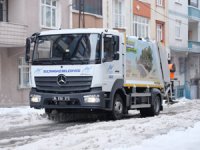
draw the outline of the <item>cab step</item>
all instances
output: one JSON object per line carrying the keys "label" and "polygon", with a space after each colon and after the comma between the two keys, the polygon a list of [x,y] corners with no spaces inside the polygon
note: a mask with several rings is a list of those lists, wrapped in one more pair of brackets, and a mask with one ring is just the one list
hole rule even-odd
{"label": "cab step", "polygon": [[130,108],[131,109],[144,108],[150,108],[152,106],[149,104],[139,104],[135,105],[131,105]]}
{"label": "cab step", "polygon": [[151,95],[151,93],[133,93],[132,92],[131,97],[150,97]]}

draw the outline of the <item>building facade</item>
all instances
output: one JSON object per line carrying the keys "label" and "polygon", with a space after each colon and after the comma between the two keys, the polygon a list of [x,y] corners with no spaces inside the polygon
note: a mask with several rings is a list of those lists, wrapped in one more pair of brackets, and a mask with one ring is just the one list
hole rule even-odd
{"label": "building facade", "polygon": [[150,39],[151,35],[150,29],[151,23],[151,4],[148,2],[141,1],[137,0],[134,0],[133,3],[133,20],[132,24],[133,30],[132,34],[135,36],[140,37],[146,38],[149,37]]}
{"label": "building facade", "polygon": [[[132,28],[131,24],[132,16],[132,1],[134,0],[70,0],[72,5],[72,7],[70,7],[70,18],[72,23],[70,27],[71,28],[77,28],[81,27],[88,28],[104,28],[117,29],[122,31],[126,31],[127,34],[131,34],[131,30]],[[79,9],[84,10],[84,15],[83,12],[79,14]]]}
{"label": "building facade", "polygon": [[186,68],[189,68],[186,75],[186,96],[191,99],[200,98],[200,1],[198,0],[188,0],[188,54]]}
{"label": "building facade", "polygon": [[168,13],[168,1],[166,0],[134,0],[133,3],[133,28],[132,33],[133,35],[145,38],[147,37],[153,40],[163,43],[163,45],[168,45],[168,34],[166,34],[166,31],[168,31],[168,17],[167,19]]}
{"label": "building facade", "polygon": [[[200,4],[199,0],[169,0],[111,0],[33,0],[29,1],[25,0],[0,0],[0,84],[0,105],[13,105],[29,104],[28,97],[30,88],[29,75],[29,67],[25,62],[24,58],[25,48],[25,39],[33,33],[45,30],[65,28],[77,28],[81,27],[90,28],[110,28],[125,31],[127,35],[133,35],[145,38],[147,37],[151,39],[162,43],[169,51],[171,60],[177,65],[176,77],[178,80],[176,83],[176,97],[186,96],[188,98],[200,98],[200,11]],[[79,15],[79,9],[81,9],[85,12]]]}
{"label": "building facade", "polygon": [[158,41],[156,42],[161,42],[166,47],[168,44],[169,43],[168,39],[169,34],[167,33],[168,29],[168,0],[155,0],[151,2],[152,9],[150,10],[152,11],[151,15],[152,19],[151,28],[152,34],[151,32],[152,39]]}
{"label": "building facade", "polygon": [[188,1],[180,0],[170,0],[169,3],[168,12],[169,10],[169,32],[168,30],[169,38],[169,45],[166,47],[170,49],[170,58],[173,63],[175,63],[176,67],[175,78],[178,78],[175,82],[176,92],[176,97],[181,97],[185,96],[186,90],[185,92],[186,82],[186,75],[189,69],[189,68],[186,67],[186,62],[188,54],[188,5]]}
{"label": "building facade", "polygon": [[[25,41],[26,37],[31,36],[33,33],[48,30],[64,28],[77,28],[81,27],[90,28],[110,28],[127,29],[126,27],[129,23],[125,21],[125,16],[130,14],[131,9],[131,5],[124,0],[113,0],[112,2],[109,0],[86,0],[82,1],[76,0],[34,0],[30,1],[22,0],[14,1],[16,0],[0,0],[0,30],[1,34],[0,45],[0,70],[1,68],[0,77],[0,105],[16,105],[27,104],[29,103],[28,96],[30,90],[29,71],[29,66],[25,62],[24,56],[25,50]],[[84,7],[82,8],[84,11],[84,18],[83,14],[79,15],[80,3],[84,2]],[[129,11],[124,11],[130,6]],[[130,30],[128,27],[128,31]]]}
{"label": "building facade", "polygon": [[169,2],[169,19],[170,17],[169,24],[169,47],[171,54],[171,59],[176,65],[177,70],[176,71],[175,76],[178,80],[175,82],[176,90],[176,97],[184,97],[192,99],[200,98],[200,41],[200,31],[199,27],[200,23],[200,13],[199,0],[190,0],[186,1],[182,0],[173,0]]}
{"label": "building facade", "polygon": [[70,6],[69,2],[65,0],[58,0],[60,1],[52,0],[33,0],[29,1],[25,0],[1,0],[0,3],[0,71],[0,106],[6,105],[20,105],[29,103],[28,96],[30,88],[29,77],[29,66],[25,62],[24,58],[25,48],[25,39],[32,34],[39,31],[53,29],[66,28],[70,27],[68,6]]}
{"label": "building facade", "polygon": [[[71,18],[72,24],[71,28],[77,28],[81,27],[90,28],[102,28],[103,26],[103,0],[73,0],[71,1],[72,5],[71,14]],[[84,14],[81,14],[79,17],[79,9],[84,11]],[[79,21],[80,19],[80,23]]]}
{"label": "building facade", "polygon": [[132,34],[132,16],[133,16],[132,12],[133,6],[132,7],[133,1],[134,0],[103,0],[103,27],[106,28],[116,29],[120,31],[126,31],[127,36]]}

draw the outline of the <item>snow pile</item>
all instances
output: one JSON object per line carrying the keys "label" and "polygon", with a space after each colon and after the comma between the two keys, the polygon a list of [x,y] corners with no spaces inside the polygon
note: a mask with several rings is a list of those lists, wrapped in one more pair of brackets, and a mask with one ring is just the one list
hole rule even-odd
{"label": "snow pile", "polygon": [[[160,149],[166,148],[166,150],[178,149],[179,148],[183,150],[191,148],[193,150],[197,150],[199,144],[200,135],[198,135],[200,128],[200,100],[195,100],[193,101],[182,101],[178,103],[171,106],[166,107],[164,111],[161,115],[154,117],[144,118],[132,117],[131,119],[127,119],[116,121],[103,122],[99,122],[81,125],[77,125],[72,127],[68,127],[64,130],[52,132],[45,136],[44,135],[40,138],[35,139],[31,143],[27,142],[27,144],[16,147],[13,149],[27,149],[31,150],[38,149],[43,150],[47,149],[47,144],[50,149],[68,149],[72,150],[87,149],[97,149],[102,150],[117,149],[121,150],[125,149],[141,150],[145,149],[156,150],[156,145]],[[184,149],[185,145],[186,139],[188,142],[188,146]],[[195,128],[190,128],[194,126],[195,124]],[[192,139],[188,141],[188,138]],[[195,140],[192,138],[196,138]]]}
{"label": "snow pile", "polygon": [[0,108],[0,131],[3,131],[8,130],[13,128],[36,125],[40,124],[49,123],[51,122],[49,121],[44,113],[44,110],[38,110],[31,108],[27,107],[8,108]]}
{"label": "snow pile", "polygon": [[181,101],[191,101],[191,100],[184,97],[183,98],[179,98],[176,100]]}
{"label": "snow pile", "polygon": [[[138,150],[179,150],[199,150],[200,142],[200,122],[198,122],[192,129],[191,127],[185,131],[184,130],[174,131],[169,132],[167,135],[160,135],[148,140],[145,140],[141,145],[133,147],[127,148],[125,149]],[[119,149],[114,149],[117,150]]]}

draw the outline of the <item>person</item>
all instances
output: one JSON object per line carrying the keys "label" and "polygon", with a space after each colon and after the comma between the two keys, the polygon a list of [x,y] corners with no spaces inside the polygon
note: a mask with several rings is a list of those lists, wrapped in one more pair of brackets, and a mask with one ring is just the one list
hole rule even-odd
{"label": "person", "polygon": [[[170,59],[168,62],[169,72],[170,70],[170,76],[171,88],[170,92],[172,92],[169,94],[174,95],[174,83],[175,77],[176,67],[174,63],[171,63]],[[169,100],[170,103],[174,103],[174,100],[173,102],[172,97],[170,97]]]}

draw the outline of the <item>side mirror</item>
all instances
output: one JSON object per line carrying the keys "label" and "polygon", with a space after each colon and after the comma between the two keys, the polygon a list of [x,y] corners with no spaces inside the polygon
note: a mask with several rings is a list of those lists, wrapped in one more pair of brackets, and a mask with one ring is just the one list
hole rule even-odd
{"label": "side mirror", "polygon": [[114,59],[115,60],[119,60],[119,56],[120,58],[119,53],[115,53],[114,56],[113,60]]}
{"label": "side mirror", "polygon": [[25,59],[28,64],[30,60],[30,50],[31,44],[31,40],[32,39],[28,38],[26,40],[26,50]]}

